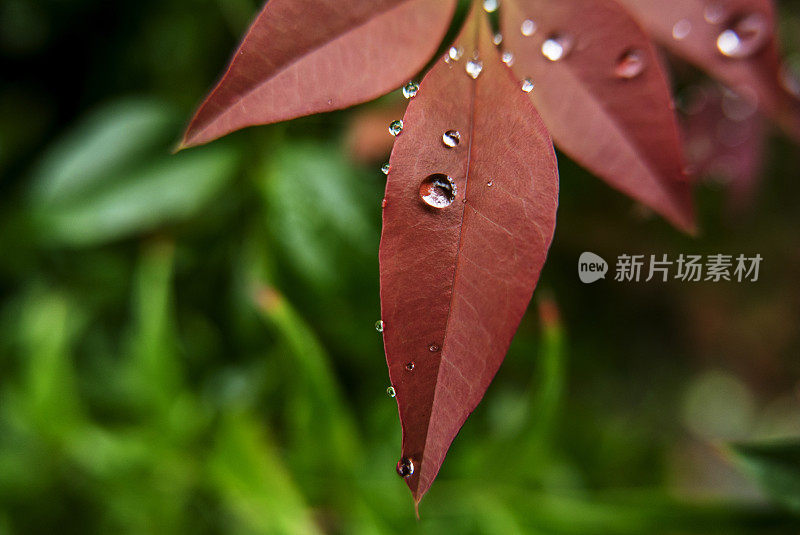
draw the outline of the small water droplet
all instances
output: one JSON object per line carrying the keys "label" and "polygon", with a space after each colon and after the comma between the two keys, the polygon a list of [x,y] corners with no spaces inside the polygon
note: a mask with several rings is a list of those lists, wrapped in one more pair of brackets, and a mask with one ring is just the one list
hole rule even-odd
{"label": "small water droplet", "polygon": [[429,351],[431,352],[435,352],[439,351],[440,347],[436,344],[434,343],[429,346]]}
{"label": "small water droplet", "polygon": [[429,176],[423,180],[420,186],[419,191],[420,198],[429,206],[441,209],[451,205],[455,198],[457,193],[457,189],[455,184],[451,178],[445,174],[437,173]]}
{"label": "small water droplet", "polygon": [[403,95],[406,99],[410,99],[414,97],[417,93],[419,89],[419,85],[411,80],[403,87],[402,91]]}
{"label": "small water droplet", "polygon": [[443,134],[442,139],[444,145],[449,148],[454,148],[459,145],[460,141],[460,133],[455,130],[448,130]]}
{"label": "small water droplet", "polygon": [[522,22],[521,27],[521,34],[527,37],[532,36],[537,30],[538,27],[534,20],[527,19]]}
{"label": "small water droplet", "polygon": [[387,204],[388,204],[386,198],[383,198],[381,202],[381,206],[382,208],[386,208]]}
{"label": "small water droplet", "polygon": [[487,182],[487,185],[488,187],[492,187],[493,185],[493,180],[492,182],[491,180]]}
{"label": "small water droplet", "polygon": [[384,175],[388,175],[390,171],[390,165],[387,161],[381,168],[381,170]]}
{"label": "small water droplet", "polygon": [[729,58],[747,58],[760,51],[767,42],[770,34],[766,17],[758,12],[735,19],[729,27],[719,34],[716,43],[718,51]]}
{"label": "small water droplet", "polygon": [[415,364],[412,362],[408,362],[410,363],[406,364],[406,370],[411,371],[413,371],[415,367]]}
{"label": "small water droplet", "polygon": [[493,43],[498,46],[503,42],[503,37],[501,33],[496,33],[493,38]]}
{"label": "small water droplet", "polygon": [[395,398],[396,396],[396,391],[394,387],[393,386],[389,386],[386,391],[387,395],[391,398]]}
{"label": "small water droplet", "polygon": [[509,66],[512,66],[514,62],[514,54],[508,51],[504,51],[502,55],[502,62]]}
{"label": "small water droplet", "polygon": [[451,60],[455,61],[459,61],[461,58],[463,54],[463,48],[461,47],[457,47],[453,46],[452,48],[451,46],[448,52],[448,56]]}
{"label": "small water droplet", "polygon": [[378,320],[375,324],[375,328],[377,332],[382,333],[384,330],[384,323],[382,320]]}
{"label": "small water droplet", "polygon": [[402,120],[396,120],[390,123],[389,131],[393,136],[397,136],[403,131],[404,124]]}
{"label": "small water droplet", "polygon": [[691,22],[685,19],[682,19],[674,24],[672,31],[672,35],[675,40],[682,40],[686,38],[690,34],[692,27]]}
{"label": "small water droplet", "polygon": [[498,8],[499,4],[499,0],[484,0],[483,2],[483,6],[484,10],[488,13],[492,13],[496,11]]}
{"label": "small water droplet", "polygon": [[723,21],[726,16],[726,11],[723,5],[716,2],[712,2],[707,5],[704,10],[704,18],[708,24],[719,24]]}
{"label": "small water droplet", "polygon": [[483,65],[481,61],[477,59],[471,59],[466,65],[465,69],[467,73],[471,78],[476,79],[482,73]]}
{"label": "small water droplet", "polygon": [[411,459],[403,457],[398,462],[396,468],[397,473],[400,477],[405,478],[409,477],[413,474],[415,469],[414,464]]}
{"label": "small water droplet", "polygon": [[553,62],[561,60],[568,55],[572,48],[572,39],[564,35],[555,35],[543,42],[541,49],[542,54],[548,59]]}
{"label": "small water droplet", "polygon": [[631,50],[624,53],[618,60],[614,70],[616,77],[627,79],[632,79],[643,73],[645,65],[644,54],[638,50]]}
{"label": "small water droplet", "polygon": [[522,83],[522,91],[526,93],[529,93],[533,90],[535,85],[533,81],[529,78],[525,78]]}

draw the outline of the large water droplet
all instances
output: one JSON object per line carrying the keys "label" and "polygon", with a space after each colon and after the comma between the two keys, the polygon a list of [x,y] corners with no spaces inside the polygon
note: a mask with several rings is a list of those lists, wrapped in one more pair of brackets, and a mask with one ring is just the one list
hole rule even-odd
{"label": "large water droplet", "polygon": [[530,78],[527,78],[523,80],[522,85],[522,91],[526,93],[530,93],[534,88],[535,84],[534,83]]}
{"label": "large water droplet", "polygon": [[420,186],[419,191],[420,198],[429,206],[441,209],[451,205],[456,198],[457,190],[455,183],[450,177],[444,174],[438,173],[429,176],[423,180]]}
{"label": "large water droplet", "polygon": [[388,175],[390,171],[390,165],[387,161],[381,168],[381,170],[384,175]]}
{"label": "large water droplet", "polygon": [[499,0],[484,0],[483,5],[484,9],[487,13],[491,13],[495,12],[498,8],[499,4]]}
{"label": "large water droplet", "polygon": [[395,398],[396,396],[396,391],[394,387],[393,386],[389,386],[386,391],[387,395],[391,398]]}
{"label": "large water droplet", "polygon": [[512,66],[514,62],[514,54],[509,51],[504,51],[501,58],[503,62],[504,63],[509,66]]}
{"label": "large water droplet", "polygon": [[765,16],[759,13],[753,13],[736,19],[729,27],[719,34],[716,44],[719,52],[728,57],[735,58],[747,58],[761,50],[768,40],[770,34],[767,20]]}
{"label": "large water droplet", "polygon": [[503,41],[503,37],[501,33],[496,33],[493,38],[493,42],[494,44],[499,46],[502,42]]}
{"label": "large water droplet", "polygon": [[645,65],[644,54],[638,50],[631,50],[624,53],[618,60],[614,70],[616,77],[627,79],[632,79],[640,75],[644,70]]}
{"label": "large water droplet", "polygon": [[390,123],[389,131],[393,136],[397,136],[403,131],[404,124],[402,120],[396,120]]}
{"label": "large water droplet", "polygon": [[449,148],[454,148],[459,145],[460,141],[460,133],[455,130],[448,130],[443,134],[442,139],[444,145]]}
{"label": "large water droplet", "polygon": [[378,320],[375,324],[375,328],[377,332],[382,333],[384,330],[384,323],[382,320]]}
{"label": "large water droplet", "polygon": [[411,459],[403,457],[398,462],[396,468],[397,473],[400,477],[405,478],[409,477],[413,474],[415,469],[414,464]]}
{"label": "large water droplet", "polygon": [[528,37],[533,35],[536,31],[538,27],[534,20],[527,19],[522,22],[521,27],[521,31],[522,35]]}
{"label": "large water droplet", "polygon": [[476,79],[482,73],[483,65],[481,61],[477,59],[471,59],[466,65],[465,69],[467,73],[471,78]]}
{"label": "large water droplet", "polygon": [[410,99],[414,97],[417,93],[419,89],[419,85],[413,81],[409,81],[402,89],[403,95],[406,99]]}
{"label": "large water droplet", "polygon": [[572,39],[564,35],[554,35],[554,36],[544,41],[541,48],[542,54],[551,61],[555,62],[563,59],[568,55],[572,48]]}
{"label": "large water droplet", "polygon": [[459,61],[461,58],[463,54],[463,48],[461,47],[451,46],[448,52],[448,57],[453,61]]}
{"label": "large water droplet", "polygon": [[682,40],[686,38],[690,34],[692,27],[691,22],[685,19],[682,19],[674,24],[672,31],[672,35],[675,40]]}

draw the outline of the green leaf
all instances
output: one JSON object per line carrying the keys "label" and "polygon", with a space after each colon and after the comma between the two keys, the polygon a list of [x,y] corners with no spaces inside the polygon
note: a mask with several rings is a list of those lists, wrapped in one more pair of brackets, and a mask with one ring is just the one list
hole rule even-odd
{"label": "green leaf", "polygon": [[754,476],[775,501],[795,512],[800,513],[800,437],[779,441],[757,444],[732,444],[732,451],[743,468]]}

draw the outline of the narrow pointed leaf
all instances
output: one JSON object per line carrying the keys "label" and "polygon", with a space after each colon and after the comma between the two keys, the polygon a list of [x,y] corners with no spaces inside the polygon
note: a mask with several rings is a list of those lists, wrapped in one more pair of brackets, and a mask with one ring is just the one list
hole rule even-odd
{"label": "narrow pointed leaf", "polygon": [[655,39],[677,55],[698,66],[723,82],[742,95],[755,101],[764,112],[774,118],[794,139],[800,139],[800,95],[793,94],[786,88],[790,86],[789,74],[782,67],[775,34],[776,17],[773,0],[718,0],[711,2],[704,0],[621,0],[651,33]]}
{"label": "narrow pointed leaf", "polygon": [[530,79],[535,85],[530,95],[560,149],[614,187],[650,207],[681,229],[691,231],[694,226],[694,214],[679,133],[666,77],[649,38],[627,12],[612,0],[507,0],[500,11],[504,48],[514,55],[513,70],[520,79]]}
{"label": "narrow pointed leaf", "polygon": [[244,127],[281,121],[315,113],[340,109],[378,97],[398,87],[417,73],[431,58],[446,32],[457,0],[270,0],[249,30],[220,83],[197,111],[184,137],[183,147],[202,144]]}
{"label": "narrow pointed leaf", "polygon": [[[550,137],[533,106],[493,47],[488,22],[481,11],[474,11],[456,44],[464,50],[460,61],[439,61],[423,80],[418,95],[411,101],[404,118],[405,128],[396,141],[386,191],[380,258],[382,314],[385,346],[391,381],[396,391],[403,432],[402,457],[413,462],[413,474],[405,478],[417,503],[430,487],[456,434],[483,396],[500,365],[533,292],[554,231],[558,189],[557,163]],[[438,173],[450,177],[455,187],[450,205],[446,180],[430,187],[427,177]],[[476,50],[483,69],[475,80],[464,70]],[[451,149],[443,143],[443,133],[457,131],[459,142]],[[433,204],[446,205],[440,208],[429,206],[420,194],[431,194]]]}

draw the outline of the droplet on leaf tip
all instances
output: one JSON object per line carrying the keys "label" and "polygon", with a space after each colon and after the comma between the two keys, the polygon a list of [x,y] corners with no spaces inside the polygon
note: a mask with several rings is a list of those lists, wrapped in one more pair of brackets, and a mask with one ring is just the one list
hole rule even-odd
{"label": "droplet on leaf tip", "polygon": [[415,469],[413,461],[410,459],[403,457],[397,462],[396,470],[399,476],[403,478],[407,478],[413,475]]}
{"label": "droplet on leaf tip", "polygon": [[424,203],[433,208],[442,209],[450,206],[455,199],[457,194],[457,189],[453,179],[444,174],[436,173],[425,178],[420,184],[419,193],[421,199]]}
{"label": "droplet on leaf tip", "polygon": [[396,120],[391,122],[389,127],[389,131],[393,136],[397,136],[403,131],[404,124],[402,120]]}
{"label": "droplet on leaf tip", "polygon": [[445,146],[449,148],[454,148],[459,145],[460,141],[460,133],[455,130],[449,130],[444,133],[442,137],[442,141]]}
{"label": "droplet on leaf tip", "polygon": [[402,91],[403,95],[406,99],[410,99],[414,97],[418,92],[419,86],[416,82],[410,81],[403,87]]}
{"label": "droplet on leaf tip", "polygon": [[522,22],[521,27],[521,34],[526,37],[532,36],[537,30],[537,25],[532,19],[527,19]]}

